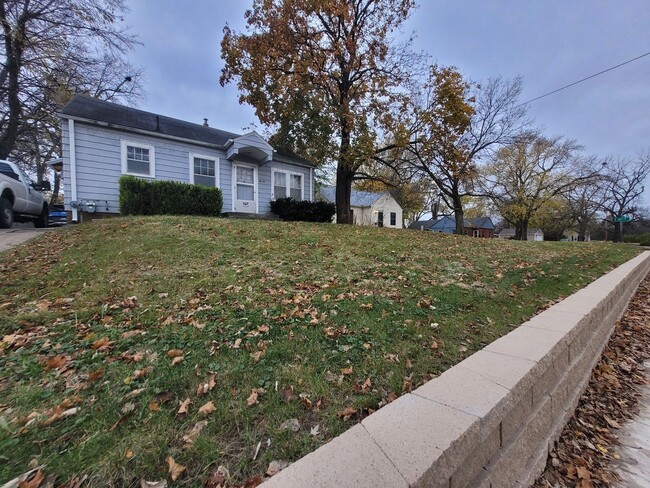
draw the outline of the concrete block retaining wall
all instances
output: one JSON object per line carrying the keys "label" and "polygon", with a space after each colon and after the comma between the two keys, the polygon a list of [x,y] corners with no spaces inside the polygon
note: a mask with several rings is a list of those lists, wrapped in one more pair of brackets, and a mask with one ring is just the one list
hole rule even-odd
{"label": "concrete block retaining wall", "polygon": [[572,415],[617,320],[621,317],[640,282],[650,270],[650,252],[645,252],[530,320],[411,393],[402,396],[319,449],[296,462],[263,484],[264,488],[333,487],[349,488],[412,487],[453,488],[470,486],[487,488],[528,487],[544,469],[549,450]]}

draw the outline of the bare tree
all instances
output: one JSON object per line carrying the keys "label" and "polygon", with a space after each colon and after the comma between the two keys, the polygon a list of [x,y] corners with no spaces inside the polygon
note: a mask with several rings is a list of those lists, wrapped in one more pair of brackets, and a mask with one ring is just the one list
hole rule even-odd
{"label": "bare tree", "polygon": [[578,241],[585,241],[589,228],[594,226],[605,200],[605,194],[604,190],[606,181],[605,176],[602,170],[606,168],[607,162],[598,162],[597,158],[592,156],[584,161],[581,165],[585,168],[591,168],[594,172],[599,170],[602,172],[595,173],[593,178],[582,181],[581,183],[570,189],[563,195],[565,202],[568,217],[575,226],[578,234]]}
{"label": "bare tree", "polygon": [[464,198],[476,194],[475,186],[479,165],[487,159],[500,147],[513,141],[529,123],[525,118],[526,108],[517,103],[522,87],[521,79],[506,81],[499,77],[491,79],[484,85],[464,81],[455,68],[445,68],[433,67],[429,79],[413,97],[414,105],[410,123],[410,131],[414,136],[409,147],[409,161],[414,168],[434,181],[445,204],[454,211],[457,234],[464,234]]}
{"label": "bare tree", "polygon": [[7,158],[20,138],[27,140],[32,136],[23,134],[32,130],[43,117],[47,107],[44,98],[55,89],[60,77],[70,77],[71,73],[84,73],[83,79],[90,80],[84,69],[99,75],[94,86],[107,86],[101,72],[101,68],[107,68],[107,74],[112,71],[111,62],[117,60],[135,45],[136,40],[121,23],[123,14],[126,10],[126,0],[0,0],[0,20],[3,51],[0,55],[0,159]]}
{"label": "bare tree", "polygon": [[614,242],[621,242],[623,235],[623,223],[620,218],[628,216],[633,220],[638,218],[640,200],[644,191],[644,181],[650,173],[650,153],[645,153],[633,159],[627,158],[621,158],[609,161],[606,166],[604,181],[604,197],[601,205],[608,217],[606,221],[614,226]]}

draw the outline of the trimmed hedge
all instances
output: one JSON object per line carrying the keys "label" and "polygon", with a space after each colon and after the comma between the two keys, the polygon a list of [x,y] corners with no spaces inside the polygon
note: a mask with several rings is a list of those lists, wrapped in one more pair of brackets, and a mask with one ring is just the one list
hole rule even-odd
{"label": "trimmed hedge", "polygon": [[119,180],[119,203],[121,215],[187,215],[216,216],[220,215],[222,207],[222,193],[220,189],[171,181],[158,180],[148,181],[132,176],[122,176]]}
{"label": "trimmed hedge", "polygon": [[289,221],[326,222],[331,222],[336,210],[334,203],[322,202],[300,201],[288,197],[275,200],[270,202],[271,211],[279,216],[282,220]]}

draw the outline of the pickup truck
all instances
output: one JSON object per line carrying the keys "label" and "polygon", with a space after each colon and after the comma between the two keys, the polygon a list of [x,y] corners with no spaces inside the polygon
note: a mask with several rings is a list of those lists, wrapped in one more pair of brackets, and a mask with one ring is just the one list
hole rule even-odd
{"label": "pickup truck", "polygon": [[30,178],[14,163],[4,160],[0,160],[0,228],[10,228],[14,222],[20,222],[33,221],[36,227],[46,227],[48,223],[48,206],[45,196],[40,192],[50,190],[49,181],[39,185],[32,182]]}

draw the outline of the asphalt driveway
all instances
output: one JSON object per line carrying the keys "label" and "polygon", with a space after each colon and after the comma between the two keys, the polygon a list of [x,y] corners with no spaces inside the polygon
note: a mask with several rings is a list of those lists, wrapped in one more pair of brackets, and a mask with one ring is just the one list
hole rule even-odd
{"label": "asphalt driveway", "polygon": [[0,252],[6,251],[26,241],[52,229],[53,228],[48,228],[38,229],[31,227],[24,226],[19,228],[15,227],[8,229],[0,229]]}

